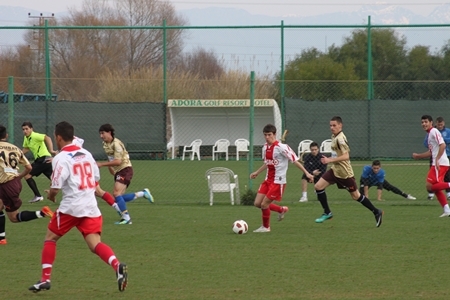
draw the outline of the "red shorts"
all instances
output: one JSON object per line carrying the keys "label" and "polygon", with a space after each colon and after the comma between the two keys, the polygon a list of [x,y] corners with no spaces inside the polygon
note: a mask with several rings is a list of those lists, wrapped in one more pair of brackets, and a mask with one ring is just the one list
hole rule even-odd
{"label": "red shorts", "polygon": [[271,200],[281,201],[282,196],[285,188],[285,184],[278,184],[265,180],[260,186],[258,190],[258,193],[266,195],[267,198]]}
{"label": "red shorts", "polygon": [[54,214],[49,223],[48,229],[54,233],[59,236],[64,236],[68,232],[75,226],[82,234],[84,238],[87,234],[101,234],[102,228],[102,216],[96,217],[76,217],[66,214],[62,213],[57,210]]}
{"label": "red shorts", "polygon": [[448,170],[449,170],[449,166],[441,166],[439,167],[439,171],[436,170],[435,166],[431,166],[428,173],[427,178],[427,182],[434,184],[440,182],[444,182],[444,177]]}

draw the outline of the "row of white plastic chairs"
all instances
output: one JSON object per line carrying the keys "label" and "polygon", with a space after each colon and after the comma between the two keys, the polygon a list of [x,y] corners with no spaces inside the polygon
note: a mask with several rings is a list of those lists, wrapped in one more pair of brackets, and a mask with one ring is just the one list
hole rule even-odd
{"label": "row of white plastic chairs", "polygon": [[[215,160],[215,157],[221,153],[225,153],[226,160],[228,161],[229,156],[228,153],[228,149],[230,145],[230,141],[226,139],[220,139],[215,142],[215,144],[212,148],[212,160]],[[196,154],[199,161],[200,159],[200,147],[202,144],[202,139],[196,139],[188,146],[184,146],[183,149],[182,160],[185,160],[185,153],[190,153],[190,159],[194,160]],[[248,159],[249,148],[250,142],[246,139],[240,138],[235,141],[236,151],[236,160],[239,160],[239,158],[242,153],[246,154]]]}
{"label": "row of white plastic chairs", "polygon": [[[298,148],[298,155],[300,158],[302,154],[310,152],[310,144],[313,143],[313,140],[307,139],[300,141]],[[331,139],[327,139],[323,141],[322,142],[319,148],[319,152],[321,152],[323,154],[331,154],[332,149],[331,148]]]}

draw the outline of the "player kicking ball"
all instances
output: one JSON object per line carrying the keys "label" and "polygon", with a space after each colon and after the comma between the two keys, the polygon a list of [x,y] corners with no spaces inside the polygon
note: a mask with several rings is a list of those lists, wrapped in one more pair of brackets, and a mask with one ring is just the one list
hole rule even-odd
{"label": "player kicking ball", "polygon": [[51,189],[46,191],[48,200],[55,202],[57,193],[62,189],[62,199],[58,208],[49,223],[44,243],[41,259],[42,271],[40,280],[35,284],[29,287],[30,291],[37,292],[51,289],[51,274],[56,255],[56,247],[58,240],[75,227],[80,231],[89,249],[98,256],[106,263],[110,265],[116,273],[119,291],[124,291],[127,285],[127,266],[119,261],[110,247],[101,241],[102,223],[102,216],[95,197],[95,187],[100,178],[99,170],[95,161],[90,152],[73,144],[74,132],[74,127],[66,122],[60,122],[55,127],[54,133],[56,142],[60,151],[52,161],[54,171],[51,178]]}

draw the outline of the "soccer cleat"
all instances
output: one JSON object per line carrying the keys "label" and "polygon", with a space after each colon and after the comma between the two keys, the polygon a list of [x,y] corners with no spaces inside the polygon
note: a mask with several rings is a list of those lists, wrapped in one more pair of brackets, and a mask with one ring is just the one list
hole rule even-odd
{"label": "soccer cleat", "polygon": [[430,195],[426,198],[429,200],[433,200],[434,198],[434,196],[430,196]]}
{"label": "soccer cleat", "polygon": [[121,225],[132,224],[132,223],[131,219],[125,220],[127,219],[121,219],[121,220],[114,223],[117,225]]}
{"label": "soccer cleat", "polygon": [[271,231],[269,226],[269,228],[267,228],[263,226],[260,227],[252,232],[260,233],[264,233],[269,232]]}
{"label": "soccer cleat", "polygon": [[125,290],[127,285],[127,265],[122,263],[120,263],[117,269],[117,273],[116,271],[117,276],[118,288],[121,292]]}
{"label": "soccer cleat", "polygon": [[282,207],[282,212],[278,214],[278,221],[282,221],[283,220],[285,215],[289,210],[290,209],[286,206],[282,206],[281,209]]}
{"label": "soccer cleat", "polygon": [[6,245],[7,244],[7,240],[6,239],[2,239],[1,241],[0,239],[0,245]]}
{"label": "soccer cleat", "polygon": [[44,206],[41,211],[42,214],[46,217],[52,218],[54,213],[52,211],[48,206]]}
{"label": "soccer cleat", "polygon": [[302,196],[299,201],[300,202],[307,202],[308,200],[306,196]]}
{"label": "soccer cleat", "polygon": [[146,198],[150,203],[154,203],[154,199],[150,192],[148,188],[146,188],[143,190],[144,194],[144,198]]}
{"label": "soccer cleat", "polygon": [[382,210],[378,209],[377,213],[375,215],[376,223],[376,227],[380,227],[382,223],[382,219],[384,212]]}
{"label": "soccer cleat", "polygon": [[411,196],[413,195],[408,194],[406,198],[406,199],[411,200],[416,200],[416,197]]}
{"label": "soccer cleat", "polygon": [[29,201],[29,203],[34,203],[38,202],[43,201],[44,198],[41,196],[35,196],[34,198]]}
{"label": "soccer cleat", "polygon": [[325,213],[320,216],[320,217],[315,220],[316,223],[322,223],[327,220],[333,218],[332,212],[331,212],[327,214]]}
{"label": "soccer cleat", "polygon": [[48,280],[42,282],[40,281],[39,281],[35,284],[30,287],[29,286],[29,290],[35,293],[36,293],[43,290],[49,290],[51,287],[50,281]]}
{"label": "soccer cleat", "polygon": [[450,200],[450,195],[447,195],[447,200]]}
{"label": "soccer cleat", "polygon": [[443,214],[438,217],[450,217],[450,212],[444,212]]}

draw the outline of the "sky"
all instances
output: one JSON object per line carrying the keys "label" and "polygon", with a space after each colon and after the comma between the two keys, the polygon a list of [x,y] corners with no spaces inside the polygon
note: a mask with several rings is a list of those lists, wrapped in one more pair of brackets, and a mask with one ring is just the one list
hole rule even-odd
{"label": "sky", "polygon": [[[291,15],[304,16],[310,16],[341,11],[356,11],[363,5],[378,5],[380,6],[384,4],[401,6],[409,9],[415,13],[426,16],[435,8],[446,1],[440,2],[436,0],[399,0],[383,1],[361,0],[257,0],[176,0],[172,0],[171,2],[177,10],[181,10],[195,8],[203,8],[212,6],[244,9],[252,14],[258,14],[274,16],[287,16]],[[19,6],[29,8],[38,11],[55,13],[65,11],[70,7],[80,8],[83,0],[0,0],[0,6]],[[108,0],[112,2],[120,0]]]}

